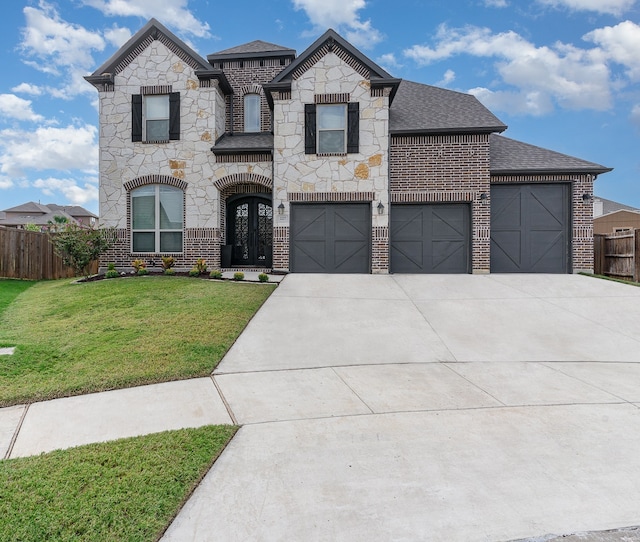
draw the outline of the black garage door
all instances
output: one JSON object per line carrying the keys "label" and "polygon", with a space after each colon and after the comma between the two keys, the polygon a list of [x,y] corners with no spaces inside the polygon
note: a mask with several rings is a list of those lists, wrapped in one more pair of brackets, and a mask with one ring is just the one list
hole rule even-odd
{"label": "black garage door", "polygon": [[468,273],[470,258],[470,209],[468,204],[395,204],[391,206],[390,225],[391,271],[397,273]]}
{"label": "black garage door", "polygon": [[533,184],[493,185],[491,190],[491,272],[568,273],[570,228],[569,200],[570,194],[570,185],[564,184]]}
{"label": "black garage door", "polygon": [[290,242],[290,268],[292,272],[343,273],[370,273],[371,221],[371,207],[369,203],[316,203],[312,204],[291,204]]}

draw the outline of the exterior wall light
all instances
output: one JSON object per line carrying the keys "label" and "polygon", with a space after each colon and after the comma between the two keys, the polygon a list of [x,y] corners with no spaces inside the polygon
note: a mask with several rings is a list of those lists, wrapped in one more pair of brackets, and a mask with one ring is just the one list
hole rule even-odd
{"label": "exterior wall light", "polygon": [[377,206],[377,210],[380,215],[384,213],[384,206],[382,202],[380,201]]}
{"label": "exterior wall light", "polygon": [[489,196],[488,195],[486,192],[482,192],[480,195],[480,200],[483,200],[481,201],[487,200]]}
{"label": "exterior wall light", "polygon": [[582,198],[583,202],[587,203],[593,199],[593,194],[592,196],[591,194],[586,192],[582,194]]}
{"label": "exterior wall light", "polygon": [[285,207],[283,203],[281,201],[278,207],[277,207],[279,216],[284,214]]}

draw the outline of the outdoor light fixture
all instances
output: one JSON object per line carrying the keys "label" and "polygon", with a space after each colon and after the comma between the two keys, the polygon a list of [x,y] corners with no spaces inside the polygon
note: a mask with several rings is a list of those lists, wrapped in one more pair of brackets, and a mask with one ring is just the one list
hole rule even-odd
{"label": "outdoor light fixture", "polygon": [[384,206],[381,201],[380,201],[377,206],[378,214],[383,214],[384,210]]}
{"label": "outdoor light fixture", "polygon": [[285,207],[283,203],[281,201],[278,207],[278,213],[281,215],[285,214],[284,213]]}
{"label": "outdoor light fixture", "polygon": [[482,192],[480,195],[480,200],[487,200],[488,198],[488,194],[486,192]]}
{"label": "outdoor light fixture", "polygon": [[593,199],[593,196],[589,193],[584,192],[582,196],[583,202],[587,203],[589,201]]}

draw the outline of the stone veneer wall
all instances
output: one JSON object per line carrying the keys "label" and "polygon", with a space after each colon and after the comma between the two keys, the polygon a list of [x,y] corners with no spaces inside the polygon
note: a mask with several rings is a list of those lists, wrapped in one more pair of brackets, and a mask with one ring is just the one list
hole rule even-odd
{"label": "stone veneer wall", "polygon": [[[185,183],[184,250],[182,254],[175,254],[179,267],[191,267],[197,258],[203,257],[212,262],[219,262],[220,236],[219,193],[215,186],[215,158],[209,150],[213,143],[223,133],[225,116],[225,103],[216,81],[201,85],[195,73],[195,68],[160,41],[152,40],[116,73],[113,87],[99,92],[100,108],[100,218],[103,225],[118,228],[118,244],[100,261],[103,265],[111,261],[121,268],[130,268],[131,261],[136,258],[159,261],[161,254],[135,254],[131,252],[129,194],[124,184],[152,175],[179,179]],[[141,88],[150,86],[167,88],[180,94],[181,131],[179,140],[149,144],[131,141],[131,107],[132,95],[141,93]]]}
{"label": "stone veneer wall", "polygon": [[454,134],[452,135],[422,135],[408,136],[392,135],[390,147],[390,178],[389,182],[391,203],[448,202],[470,203],[472,215],[472,272],[482,273],[489,272],[490,264],[490,199],[480,199],[481,194],[490,194],[489,136],[485,134]]}
{"label": "stone veneer wall", "polygon": [[567,182],[571,184],[571,206],[572,210],[571,221],[571,260],[570,264],[572,272],[585,271],[592,272],[594,267],[593,238],[593,208],[592,201],[584,202],[582,198],[583,193],[593,194],[593,176],[589,174],[579,174],[575,175],[566,174],[562,175],[533,175],[511,176],[492,176],[491,183],[540,183]]}
{"label": "stone veneer wall", "polygon": [[[387,95],[372,95],[369,80],[351,66],[353,59],[347,62],[334,52],[323,52],[313,63],[293,75],[291,93],[281,93],[274,101],[274,209],[282,203],[285,207],[284,214],[275,214],[273,269],[288,270],[290,201],[324,201],[370,201],[374,208],[372,215],[372,272],[388,272],[388,133],[389,103]],[[349,101],[359,103],[359,153],[334,156],[321,156],[314,154],[305,154],[304,139],[304,105],[323,102],[339,94]],[[383,215],[378,214],[376,207],[380,200],[386,208]],[[367,200],[361,200],[363,194],[367,194]],[[347,54],[340,50],[342,56]]]}

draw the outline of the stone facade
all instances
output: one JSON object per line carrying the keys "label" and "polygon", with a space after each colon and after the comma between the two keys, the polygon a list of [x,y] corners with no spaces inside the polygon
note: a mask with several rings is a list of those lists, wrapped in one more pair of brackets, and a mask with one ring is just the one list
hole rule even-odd
{"label": "stone facade", "polygon": [[[382,85],[372,63],[331,34],[325,42],[292,62],[292,51],[281,48],[262,51],[253,59],[250,52],[237,59],[223,51],[210,65],[154,20],[149,22],[131,48],[115,54],[106,71],[87,78],[99,90],[100,114],[100,215],[102,225],[116,227],[118,241],[100,263],[114,262],[119,269],[131,270],[131,261],[139,257],[159,264],[161,253],[132,253],[131,190],[146,185],[167,185],[180,188],[184,194],[183,251],[174,254],[178,268],[189,269],[198,257],[207,259],[210,268],[221,267],[222,246],[228,243],[227,203],[243,195],[270,196],[273,214],[272,269],[289,272],[290,220],[291,204],[307,202],[365,202],[371,205],[370,272],[387,273],[390,269],[389,214],[396,203],[468,203],[471,215],[471,270],[475,273],[490,272],[491,185],[503,183],[571,183],[571,269],[593,269],[591,204],[583,201],[582,193],[592,194],[594,174],[491,175],[491,130],[407,133],[391,132],[390,111],[397,81],[390,78]],[[305,149],[305,104],[358,103],[358,151],[324,156]],[[180,138],[158,143],[132,142],[132,95],[180,93]],[[242,139],[244,96],[249,93],[261,95],[261,132]],[[216,151],[224,134],[229,146]],[[279,80],[279,73],[289,76],[286,84]],[[273,146],[268,148],[262,143],[265,135]]]}

